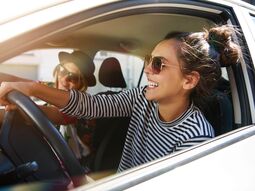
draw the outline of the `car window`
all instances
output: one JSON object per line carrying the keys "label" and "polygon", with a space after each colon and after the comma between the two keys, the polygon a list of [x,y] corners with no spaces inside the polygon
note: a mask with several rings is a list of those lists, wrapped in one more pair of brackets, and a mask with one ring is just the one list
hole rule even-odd
{"label": "car window", "polygon": [[0,68],[1,72],[3,72],[33,80],[38,80],[48,82],[52,82],[54,81],[53,72],[54,69],[57,64],[59,64],[58,57],[58,53],[61,51],[71,52],[73,50],[69,49],[40,49],[36,50],[32,50],[21,54],[4,62],[4,63],[0,64]]}

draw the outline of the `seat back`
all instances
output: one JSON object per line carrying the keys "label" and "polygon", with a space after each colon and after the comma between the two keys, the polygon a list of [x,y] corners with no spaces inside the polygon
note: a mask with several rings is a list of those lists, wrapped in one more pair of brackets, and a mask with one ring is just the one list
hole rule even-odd
{"label": "seat back", "polygon": [[202,107],[202,111],[203,111],[205,116],[209,122],[210,122],[213,127],[215,131],[215,136],[217,136],[228,132],[234,129],[233,122],[234,124],[233,115],[233,108],[232,103],[230,97],[230,86],[228,81],[223,78],[221,78],[216,88],[212,93],[206,100],[204,106]]}
{"label": "seat back", "polygon": [[121,70],[120,62],[114,57],[111,57],[107,58],[103,61],[101,66],[99,70],[99,82],[105,86],[107,87],[114,88],[126,88],[126,83]]}
{"label": "seat back", "polygon": [[[130,119],[129,117],[112,117],[108,118],[103,118],[97,119],[93,139],[93,145],[96,151],[94,162],[92,169],[95,172],[99,171],[112,170],[116,170],[120,161],[121,156],[125,141],[125,139]],[[119,61],[115,57],[105,58],[99,70],[99,82],[105,86],[111,88],[126,88],[126,83],[124,79]],[[100,94],[115,94],[119,92],[108,91],[99,93]]]}

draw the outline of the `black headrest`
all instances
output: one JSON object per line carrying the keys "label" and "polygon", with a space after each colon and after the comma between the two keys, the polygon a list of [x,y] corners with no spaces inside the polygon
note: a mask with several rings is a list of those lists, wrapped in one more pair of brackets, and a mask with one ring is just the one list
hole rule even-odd
{"label": "black headrest", "polygon": [[110,58],[107,58],[103,61],[101,66],[99,70],[99,79],[100,83],[107,87],[122,88],[126,88],[126,83],[124,79],[119,61],[117,59],[113,57],[108,57]]}

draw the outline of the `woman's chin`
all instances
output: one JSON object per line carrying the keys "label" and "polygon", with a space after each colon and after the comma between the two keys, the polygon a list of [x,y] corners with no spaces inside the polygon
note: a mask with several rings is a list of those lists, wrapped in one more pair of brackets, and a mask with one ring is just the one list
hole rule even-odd
{"label": "woman's chin", "polygon": [[152,92],[148,91],[146,91],[145,96],[148,101],[152,101],[155,100],[155,97]]}

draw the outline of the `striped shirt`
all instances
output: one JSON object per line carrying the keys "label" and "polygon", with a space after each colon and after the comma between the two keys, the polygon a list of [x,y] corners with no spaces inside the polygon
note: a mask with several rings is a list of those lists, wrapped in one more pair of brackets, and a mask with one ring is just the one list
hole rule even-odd
{"label": "striped shirt", "polygon": [[214,131],[212,127],[198,108],[191,104],[189,108],[179,117],[173,121],[169,122],[164,122],[160,120],[158,112],[158,106],[156,102],[148,101],[145,97],[145,87],[128,90],[125,90],[118,94],[106,95],[89,95],[89,94],[73,90],[70,91],[70,98],[68,104],[60,110],[66,114],[75,116],[88,118],[109,117],[131,117],[124,147],[118,171],[122,171],[162,157],[174,152],[187,148],[214,137]]}

